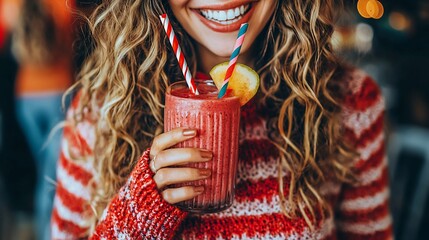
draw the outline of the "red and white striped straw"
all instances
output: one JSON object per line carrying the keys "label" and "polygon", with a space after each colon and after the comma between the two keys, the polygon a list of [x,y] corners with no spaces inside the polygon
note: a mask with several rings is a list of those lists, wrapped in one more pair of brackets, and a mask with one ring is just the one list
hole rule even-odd
{"label": "red and white striped straw", "polygon": [[191,92],[196,95],[199,95],[198,91],[195,84],[195,81],[191,74],[183,53],[180,46],[169,19],[167,14],[163,14],[159,16],[164,27],[164,29],[168,37],[174,52],[179,63],[179,65],[185,78],[187,84]]}

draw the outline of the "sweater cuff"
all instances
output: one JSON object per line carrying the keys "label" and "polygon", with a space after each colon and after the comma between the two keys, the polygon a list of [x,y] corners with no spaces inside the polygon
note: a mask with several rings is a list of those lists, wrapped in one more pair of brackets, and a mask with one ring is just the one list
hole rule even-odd
{"label": "sweater cuff", "polygon": [[125,236],[131,239],[141,239],[141,237],[161,239],[172,239],[175,235],[176,231],[187,215],[187,213],[170,204],[164,200],[158,190],[155,182],[153,178],[154,173],[149,169],[149,154],[150,150],[148,148],[144,153],[133,170],[126,184],[120,190],[118,194],[114,197],[109,205],[108,209],[97,226],[92,239],[119,239]]}
{"label": "sweater cuff", "polygon": [[149,235],[162,237],[163,236],[168,236],[173,237],[177,229],[186,217],[188,213],[181,210],[175,206],[165,201],[159,191],[153,178],[154,174],[149,166],[150,162],[150,149],[147,149],[138,162],[138,165],[134,171],[137,176],[135,178],[140,180],[142,184],[134,184],[134,191],[138,192],[135,196],[141,196],[138,201],[139,209],[146,212],[150,209],[150,213],[141,220],[147,230],[147,236]]}

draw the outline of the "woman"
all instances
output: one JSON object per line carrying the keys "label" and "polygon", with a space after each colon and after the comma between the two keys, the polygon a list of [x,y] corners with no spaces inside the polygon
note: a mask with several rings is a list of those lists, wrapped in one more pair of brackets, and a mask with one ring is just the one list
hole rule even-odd
{"label": "woman", "polygon": [[[57,193],[53,215],[53,234],[55,238],[131,239],[206,238],[309,239],[344,238],[391,239],[391,222],[388,204],[386,160],[384,156],[383,113],[383,100],[375,83],[361,71],[345,66],[334,54],[330,44],[335,13],[341,6],[335,1],[306,0],[214,1],[191,0],[147,1],[128,1],[112,0],[101,3],[89,20],[95,44],[94,51],[85,64],[74,89],[79,91],[69,111],[58,175]],[[191,215],[177,208],[174,204],[194,197],[204,192],[204,186],[170,187],[174,183],[187,182],[207,177],[206,170],[187,168],[183,163],[205,161],[212,156],[203,149],[178,149],[171,146],[196,136],[196,129],[181,128],[162,133],[164,96],[166,87],[180,77],[179,69],[172,54],[158,17],[165,12],[169,15],[191,68],[201,76],[206,75],[214,65],[228,60],[237,34],[236,24],[246,21],[250,24],[239,60],[257,70],[261,77],[261,89],[257,96],[242,109],[238,181],[236,187],[235,203],[224,212],[208,215]],[[227,9],[237,14],[230,18]]]}

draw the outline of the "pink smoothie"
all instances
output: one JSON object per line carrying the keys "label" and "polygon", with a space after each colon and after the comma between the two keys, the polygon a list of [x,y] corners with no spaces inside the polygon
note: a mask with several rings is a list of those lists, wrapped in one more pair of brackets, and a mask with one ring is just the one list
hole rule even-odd
{"label": "pink smoothie", "polygon": [[189,147],[207,149],[213,152],[213,158],[210,162],[202,163],[190,164],[190,166],[198,168],[207,168],[212,170],[212,174],[210,178],[203,180],[181,184],[185,185],[205,186],[205,192],[191,200],[183,202],[178,204],[179,207],[190,212],[205,213],[217,212],[227,208],[233,203],[238,156],[238,145],[240,110],[240,104],[238,98],[234,97],[225,97],[221,99],[217,99],[217,88],[213,85],[206,82],[197,84],[200,95],[196,96],[190,93],[184,82],[176,83],[169,87],[166,95],[164,115],[164,130],[169,131],[178,127],[185,127],[196,128],[198,131],[197,137],[179,144],[175,147]]}

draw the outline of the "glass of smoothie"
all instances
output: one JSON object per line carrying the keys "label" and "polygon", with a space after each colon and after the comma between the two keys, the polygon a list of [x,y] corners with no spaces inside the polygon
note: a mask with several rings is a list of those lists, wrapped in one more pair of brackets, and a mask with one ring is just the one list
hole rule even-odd
{"label": "glass of smoothie", "polygon": [[169,86],[166,92],[164,116],[164,130],[169,131],[175,128],[181,127],[185,127],[197,129],[197,136],[174,147],[185,148],[195,148],[206,149],[213,152],[213,158],[210,162],[188,164],[189,167],[211,169],[212,173],[210,177],[206,179],[177,185],[175,187],[189,185],[206,187],[204,192],[193,199],[178,203],[178,207],[186,211],[196,213],[212,213],[221,211],[231,206],[233,202],[237,169],[238,155],[238,146],[240,111],[240,103],[238,98],[234,96],[227,96],[220,99],[217,98],[218,90],[212,80],[197,80],[196,83],[198,87],[199,95],[195,95],[191,93],[185,81],[177,82]]}

